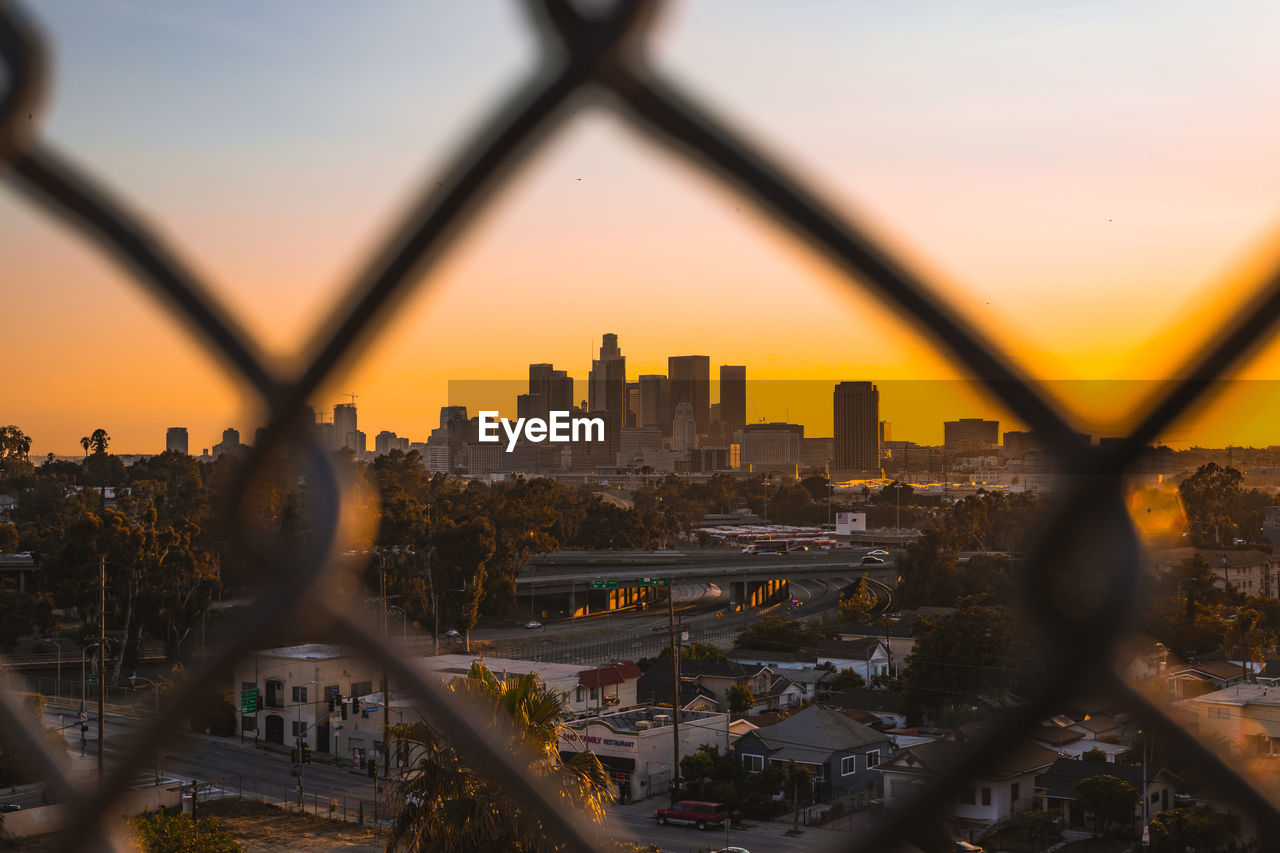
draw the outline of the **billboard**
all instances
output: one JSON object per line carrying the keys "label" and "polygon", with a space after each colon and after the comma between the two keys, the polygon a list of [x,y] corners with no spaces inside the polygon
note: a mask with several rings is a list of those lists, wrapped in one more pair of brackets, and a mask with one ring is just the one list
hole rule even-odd
{"label": "billboard", "polygon": [[836,535],[848,535],[855,532],[865,532],[867,528],[866,525],[866,512],[840,512],[836,514]]}

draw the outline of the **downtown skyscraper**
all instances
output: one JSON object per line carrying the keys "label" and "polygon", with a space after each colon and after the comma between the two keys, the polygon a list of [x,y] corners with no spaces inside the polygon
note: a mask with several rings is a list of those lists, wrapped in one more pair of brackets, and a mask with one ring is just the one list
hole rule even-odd
{"label": "downtown skyscraper", "polygon": [[866,381],[846,382],[836,384],[833,395],[834,449],[834,465],[836,471],[846,474],[861,474],[878,476],[880,469],[879,425],[879,394],[875,384]]}

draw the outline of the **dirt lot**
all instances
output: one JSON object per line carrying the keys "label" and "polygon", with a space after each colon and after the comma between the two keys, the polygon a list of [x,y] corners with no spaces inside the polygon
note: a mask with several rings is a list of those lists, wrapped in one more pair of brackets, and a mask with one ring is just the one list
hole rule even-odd
{"label": "dirt lot", "polygon": [[[385,848],[386,838],[385,833],[379,841],[371,830],[351,824],[283,811],[278,808],[249,801],[223,800],[210,802],[202,808],[203,816],[218,818],[229,833],[250,853],[328,853],[333,850],[349,853],[381,853]],[[0,853],[43,853],[57,849],[57,834],[23,841],[0,840]]]}

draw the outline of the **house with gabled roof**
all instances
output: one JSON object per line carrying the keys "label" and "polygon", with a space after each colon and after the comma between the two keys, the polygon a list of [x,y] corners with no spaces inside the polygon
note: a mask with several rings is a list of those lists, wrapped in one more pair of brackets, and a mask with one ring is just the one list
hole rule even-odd
{"label": "house with gabled roof", "polygon": [[[1128,783],[1147,800],[1147,818],[1175,807],[1175,791],[1176,777],[1161,768],[1136,765],[1125,765],[1068,758],[1060,758],[1036,779],[1035,790],[1042,798],[1044,808],[1047,812],[1061,816],[1066,827],[1086,827],[1091,825],[1090,816],[1081,805],[1075,786],[1084,779],[1105,775],[1117,778]],[[1135,805],[1135,818],[1141,817],[1142,811],[1140,802]]]}
{"label": "house with gabled roof", "polygon": [[[949,817],[983,826],[1031,809],[1035,800],[1035,781],[1038,775],[1050,768],[1059,757],[1056,751],[1038,745],[1025,738],[1020,738],[1001,754],[989,758],[982,770],[970,777],[955,794],[946,808]],[[916,795],[932,779],[963,760],[970,754],[972,729],[959,729],[946,738],[905,748],[893,759],[880,767],[884,782],[884,801],[887,808],[911,808]]]}
{"label": "house with gabled roof", "polygon": [[759,772],[771,764],[789,765],[792,761],[813,771],[819,795],[829,797],[854,796],[856,805],[865,804],[881,786],[880,765],[894,756],[897,750],[892,739],[886,734],[859,723],[837,710],[815,704],[772,725],[749,731],[734,743],[733,753],[749,772]]}

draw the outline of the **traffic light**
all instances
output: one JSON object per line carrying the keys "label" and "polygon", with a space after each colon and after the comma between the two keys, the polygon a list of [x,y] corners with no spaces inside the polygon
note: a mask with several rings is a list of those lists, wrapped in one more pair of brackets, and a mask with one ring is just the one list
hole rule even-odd
{"label": "traffic light", "polygon": [[301,763],[305,765],[311,763],[311,751],[308,744],[304,742],[301,746]]}
{"label": "traffic light", "polygon": [[82,722],[80,726],[80,729],[82,733],[87,732],[89,727],[87,723],[83,722]]}
{"label": "traffic light", "polygon": [[369,777],[376,778],[377,773],[376,766],[376,759],[371,757],[366,763]]}
{"label": "traffic light", "polygon": [[256,710],[259,711],[263,710],[264,706],[264,702],[263,698],[260,694],[256,699]]}

